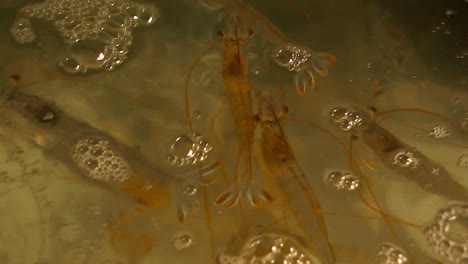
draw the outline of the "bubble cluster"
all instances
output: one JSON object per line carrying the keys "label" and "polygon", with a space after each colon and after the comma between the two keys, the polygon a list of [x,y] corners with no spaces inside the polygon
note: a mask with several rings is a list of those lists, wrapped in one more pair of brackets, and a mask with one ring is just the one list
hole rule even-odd
{"label": "bubble cluster", "polygon": [[12,37],[18,42],[23,44],[34,42],[37,37],[34,33],[30,19],[39,19],[51,22],[54,27],[65,42],[71,45],[70,56],[59,63],[63,70],[70,73],[86,72],[90,70],[104,69],[110,71],[125,61],[133,39],[132,32],[133,28],[144,25],[151,25],[159,16],[159,11],[154,5],[147,3],[136,3],[124,0],[46,0],[45,2],[28,5],[20,9],[11,28]]}
{"label": "bubble cluster", "polygon": [[10,29],[10,31],[12,34],[14,38],[18,43],[23,44],[34,42],[36,40],[36,36],[33,31],[32,28],[30,20],[26,19],[27,18],[19,17],[21,18],[16,19]]}
{"label": "bubble cluster", "polygon": [[432,224],[424,229],[424,233],[429,244],[437,254],[455,264],[463,264],[468,263],[468,204],[454,204],[439,211],[436,216]]}
{"label": "bubble cluster", "polygon": [[401,167],[408,167],[417,168],[419,164],[419,159],[414,156],[414,153],[407,151],[401,151],[397,153],[396,153],[393,159],[393,164],[397,165]]}
{"label": "bubble cluster", "polygon": [[431,130],[429,133],[429,136],[432,136],[437,139],[440,139],[448,137],[451,133],[451,131],[447,128],[443,126],[439,125],[435,125]]}
{"label": "bubble cluster", "polygon": [[459,157],[456,165],[458,166],[456,167],[468,167],[468,154],[464,154]]}
{"label": "bubble cluster", "polygon": [[352,191],[358,188],[360,183],[358,178],[352,174],[347,172],[337,171],[331,171],[326,175],[325,182],[338,190],[345,190]]}
{"label": "bubble cluster", "polygon": [[113,149],[109,141],[98,138],[86,138],[78,141],[74,146],[72,153],[72,157],[78,166],[89,178],[101,181],[125,181],[129,178],[130,172],[130,167],[123,157]]}
{"label": "bubble cluster", "polygon": [[272,54],[273,61],[278,65],[286,68],[290,71],[298,72],[302,70],[302,65],[307,62],[312,55],[311,51],[305,48],[300,48],[295,46],[287,45],[286,46],[282,46],[275,48]]}
{"label": "bubble cluster", "polygon": [[392,244],[388,243],[383,243],[380,247],[377,254],[377,259],[379,264],[408,264],[409,260],[405,252],[401,249]]}
{"label": "bubble cluster", "polygon": [[178,250],[186,249],[187,248],[193,245],[194,245],[194,241],[191,235],[187,234],[182,234],[184,235],[179,236],[174,239],[174,247]]}
{"label": "bubble cluster", "polygon": [[313,89],[315,86],[315,80],[314,73],[318,73],[319,75],[324,76],[328,74],[328,66],[336,61],[336,58],[332,55],[326,53],[314,51],[304,47],[300,47],[290,44],[286,44],[274,48],[271,55],[273,62],[277,65],[286,69],[291,72],[295,72],[294,77],[295,86],[299,95],[303,95],[307,89]]}
{"label": "bubble cluster", "polygon": [[194,132],[186,135],[180,136],[175,139],[170,147],[168,155],[166,159],[170,165],[182,167],[183,166],[197,164],[195,163],[203,161],[208,158],[208,153],[213,149],[208,143],[203,136],[196,132]]}
{"label": "bubble cluster", "polygon": [[354,111],[352,111],[346,108],[342,107],[337,107],[333,109],[332,109],[330,113],[330,117],[333,123],[337,124],[338,128],[341,130],[346,132],[349,131],[355,127],[361,126],[363,122],[363,118],[361,113]]}
{"label": "bubble cluster", "polygon": [[222,264],[246,263],[253,264],[280,263],[285,264],[309,264],[320,263],[317,259],[309,254],[301,245],[291,238],[286,236],[272,233],[266,233],[253,237],[246,242],[243,247],[240,256],[234,256],[224,253],[220,254],[218,263]]}

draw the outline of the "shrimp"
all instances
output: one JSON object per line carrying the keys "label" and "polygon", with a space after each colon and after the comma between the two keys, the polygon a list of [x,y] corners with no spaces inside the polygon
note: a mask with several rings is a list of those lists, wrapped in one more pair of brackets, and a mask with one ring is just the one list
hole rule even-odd
{"label": "shrimp", "polygon": [[223,9],[226,14],[235,14],[243,23],[251,28],[265,40],[275,46],[270,52],[269,56],[271,56],[273,62],[280,67],[285,68],[289,71],[294,73],[294,82],[297,93],[301,96],[305,95],[306,90],[315,88],[316,84],[314,73],[324,76],[328,75],[328,67],[336,62],[336,57],[331,54],[311,49],[302,45],[292,44],[295,42],[290,39],[276,26],[264,15],[259,12],[255,8],[244,1],[240,0],[199,0],[207,6],[215,6]]}
{"label": "shrimp", "polygon": [[151,164],[146,160],[135,150],[123,144],[106,133],[95,128],[68,115],[51,102],[37,96],[24,93],[18,90],[2,88],[3,94],[0,107],[1,125],[32,140],[44,149],[51,156],[62,161],[89,181],[101,184],[104,187],[135,199],[141,206],[133,212],[126,214],[109,228],[112,244],[121,252],[125,252],[130,259],[134,260],[149,254],[155,245],[155,237],[144,230],[130,230],[127,223],[134,217],[151,209],[175,208],[176,214],[180,221],[184,221],[189,211],[196,205],[197,201],[195,197],[188,197],[183,195],[184,184],[191,180],[198,184],[197,180],[190,178],[181,179]]}
{"label": "shrimp", "polygon": [[285,202],[288,207],[292,207],[296,210],[295,214],[299,219],[297,225],[301,227],[300,235],[305,236],[305,239],[315,255],[324,263],[335,263],[335,257],[328,238],[326,226],[321,211],[320,204],[296,159],[293,151],[284,132],[279,116],[275,112],[274,106],[271,100],[271,96],[266,94],[260,94],[258,102],[258,119],[261,127],[260,152],[258,156],[262,159],[260,167],[269,175],[274,177],[286,197]]}
{"label": "shrimp", "polygon": [[407,179],[414,182],[424,189],[447,198],[459,201],[464,201],[468,200],[468,193],[465,187],[459,183],[455,181],[448,171],[442,166],[432,161],[422,153],[409,145],[403,142],[390,132],[378,124],[374,119],[374,115],[378,115],[378,113],[371,113],[359,110],[355,111],[342,107],[336,107],[331,112],[331,118],[336,125],[343,131],[351,131],[355,133],[356,140],[357,138],[372,151],[386,167],[390,168]]}
{"label": "shrimp", "polygon": [[[243,46],[245,41],[253,35],[253,31],[244,29],[238,16],[230,16],[226,23],[225,32],[219,34],[224,43],[222,74],[224,81],[224,87],[227,94],[232,115],[234,120],[238,142],[234,185],[229,188],[218,196],[215,203],[219,205],[224,204],[233,207],[237,204],[240,198],[245,196],[252,201],[259,197],[263,199],[270,196],[262,194],[265,191],[258,193],[251,188],[252,182],[252,172],[253,168],[252,159],[252,152],[254,140],[255,126],[256,126],[253,113],[252,106],[251,90],[248,83],[246,58]],[[238,168],[241,161],[243,161],[245,172],[240,173]]]}

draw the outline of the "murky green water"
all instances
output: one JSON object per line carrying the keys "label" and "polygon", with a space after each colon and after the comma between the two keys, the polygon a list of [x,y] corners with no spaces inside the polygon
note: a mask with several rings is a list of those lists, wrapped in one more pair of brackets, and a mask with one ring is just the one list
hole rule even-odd
{"label": "murky green water", "polygon": [[[415,4],[398,1],[259,1],[186,0],[170,1],[58,1],[4,1],[0,7],[2,102],[0,109],[2,144],[0,150],[0,263],[267,263],[334,263],[325,257],[328,249],[339,263],[466,263],[468,259],[466,191],[468,168],[468,85],[468,40],[463,20],[468,14],[468,3],[462,0]],[[289,110],[282,125],[296,158],[286,156],[282,162],[293,165],[274,167],[261,161],[261,128],[269,122],[258,123],[253,150],[252,189],[241,185],[241,199],[232,207],[214,204],[235,179],[235,174],[247,175],[243,160],[236,167],[238,138],[224,87],[222,68],[224,45],[216,32],[232,35],[224,22],[235,13],[245,27],[235,27],[245,39],[248,84],[253,94],[253,114],[257,113],[257,92],[270,92],[279,114],[282,101]],[[287,55],[292,51],[307,57],[291,71],[277,65],[273,55],[280,50]],[[308,69],[314,77],[316,88],[296,89],[295,80],[300,84],[311,82]],[[296,177],[303,171],[312,190],[307,191]],[[352,138],[352,168],[339,140],[347,150]],[[312,191],[320,206],[320,214],[310,201]],[[342,114],[329,114],[338,107],[346,108]],[[385,111],[399,108],[407,110],[384,115]],[[254,37],[247,37],[248,29],[253,29]],[[261,198],[258,207],[252,197]],[[327,228],[319,226],[321,216]]]}

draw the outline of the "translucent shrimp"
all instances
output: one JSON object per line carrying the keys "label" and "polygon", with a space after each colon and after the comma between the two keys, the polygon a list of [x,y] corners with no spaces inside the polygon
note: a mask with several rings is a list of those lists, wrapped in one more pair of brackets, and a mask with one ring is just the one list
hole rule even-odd
{"label": "translucent shrimp", "polygon": [[150,209],[170,209],[172,204],[180,221],[184,221],[188,213],[198,202],[195,197],[188,197],[183,194],[184,185],[188,181],[200,183],[192,178],[179,178],[149,163],[135,150],[121,143],[109,135],[92,127],[86,123],[79,121],[63,112],[51,102],[34,95],[29,95],[17,90],[2,89],[3,94],[0,109],[0,115],[3,121],[2,125],[34,141],[53,157],[62,161],[87,179],[101,184],[105,187],[131,197],[142,205],[138,209],[127,214],[110,226],[109,230],[112,243],[121,253],[125,253],[129,259],[135,260],[150,253],[155,244],[155,235],[146,233],[143,227],[139,227],[134,230],[127,225],[130,220],[140,214]]}
{"label": "translucent shrimp", "polygon": [[343,131],[350,131],[355,133],[358,139],[372,151],[386,167],[390,168],[409,180],[418,184],[421,188],[453,200],[462,201],[468,200],[468,192],[464,186],[454,180],[448,171],[442,166],[434,162],[419,151],[407,144],[403,142],[389,131],[382,127],[374,120],[372,111],[353,110],[343,107],[334,107],[330,113],[330,117],[335,124]]}
{"label": "translucent shrimp", "polygon": [[253,7],[244,1],[240,0],[200,0],[203,4],[213,7],[222,8],[227,15],[236,14],[237,17],[242,20],[243,24],[251,28],[265,40],[276,46],[271,51],[271,58],[275,64],[294,73],[294,83],[298,94],[303,96],[307,90],[315,88],[316,82],[314,75],[316,73],[322,76],[328,75],[328,67],[336,62],[336,57],[328,53],[314,50],[310,48],[295,44],[276,26],[266,16],[262,14]]}
{"label": "translucent shrimp", "polygon": [[[224,81],[224,87],[228,98],[231,111],[235,124],[236,132],[238,140],[238,146],[234,176],[235,179],[233,185],[227,190],[220,194],[215,203],[220,205],[223,204],[232,207],[236,205],[241,197],[247,197],[250,199],[256,199],[256,195],[262,198],[268,197],[260,193],[265,193],[265,191],[258,192],[251,188],[253,179],[252,172],[253,168],[252,159],[252,150],[254,141],[255,123],[253,116],[252,105],[251,90],[248,83],[246,58],[243,45],[245,41],[253,35],[253,31],[245,29],[241,23],[238,16],[228,16],[226,23],[225,32],[219,34],[224,43],[222,74]],[[239,164],[243,164],[244,171],[239,172]]]}
{"label": "translucent shrimp", "polygon": [[269,94],[260,94],[258,102],[258,116],[259,124],[261,128],[259,144],[259,157],[261,157],[260,166],[265,172],[276,180],[277,184],[284,194],[284,202],[286,207],[294,211],[294,215],[298,222],[293,224],[293,226],[300,226],[300,230],[295,234],[303,236],[308,245],[312,250],[313,254],[317,257],[324,263],[335,263],[335,257],[328,238],[326,226],[321,211],[319,202],[307,180],[295,157],[294,153],[283,130],[280,118],[275,112],[275,108]]}
{"label": "translucent shrimp", "polygon": [[286,35],[277,27],[265,16],[263,15],[253,7],[244,1],[240,0],[200,0],[200,2],[209,7],[222,8],[226,14],[235,14],[242,20],[245,25],[247,25],[260,35],[266,40],[276,45],[281,44],[288,43],[289,41]]}

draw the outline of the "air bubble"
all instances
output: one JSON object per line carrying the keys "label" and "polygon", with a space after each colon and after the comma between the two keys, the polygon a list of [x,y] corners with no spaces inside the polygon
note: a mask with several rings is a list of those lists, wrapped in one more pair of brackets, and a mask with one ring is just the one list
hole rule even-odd
{"label": "air bubble", "polygon": [[273,233],[267,233],[252,237],[244,243],[239,255],[230,255],[225,253],[221,253],[219,259],[219,264],[244,263],[264,264],[271,263],[296,264],[301,263],[305,264],[320,263],[317,258],[311,254],[294,239],[287,236]]}
{"label": "air bubble", "polygon": [[86,70],[73,58],[65,58],[64,60],[58,63],[59,67],[61,67],[64,72],[73,74],[76,73],[81,72],[85,72]]}
{"label": "air bubble", "polygon": [[452,263],[459,264],[468,259],[468,204],[454,204],[446,208],[440,210],[435,217],[431,225],[427,226],[424,230],[427,242],[434,250],[438,255],[448,260]]}
{"label": "air bubble", "polygon": [[259,75],[261,71],[260,72],[260,68],[256,67],[252,67],[250,70],[251,73],[255,75]]}
{"label": "air bubble", "polygon": [[468,154],[463,154],[465,155],[461,155],[458,159],[457,164],[456,162],[457,167],[468,167]]}
{"label": "air bubble", "polygon": [[342,107],[336,107],[330,112],[329,116],[333,123],[337,124],[338,128],[342,131],[347,132],[351,130],[356,127],[361,126],[364,121],[362,114],[359,112],[347,110],[349,109]]}
{"label": "air bubble", "polygon": [[91,170],[93,170],[97,168],[98,166],[98,161],[94,159],[88,159],[86,162],[87,167]]}
{"label": "air bubble", "polygon": [[70,51],[72,58],[75,63],[79,65],[81,71],[85,72],[89,70],[95,70],[99,69],[109,60],[113,53],[111,49],[103,43],[95,40],[88,39],[86,40],[81,40],[77,42],[72,45]]}
{"label": "air bubble", "polygon": [[168,161],[170,165],[177,166],[181,166],[192,165],[207,159],[208,155],[212,148],[205,140],[203,136],[195,132],[182,136],[177,137],[174,141],[171,146],[166,160]]}
{"label": "air bubble", "polygon": [[187,248],[193,245],[194,245],[193,237],[188,234],[184,234],[174,239],[174,247],[178,250],[186,249]]}
{"label": "air bubble", "polygon": [[414,168],[416,168],[419,164],[419,159],[416,158],[412,152],[403,151],[399,151],[394,157],[393,160],[393,164],[397,165],[401,167],[407,167],[411,166]]}
{"label": "air bubble", "polygon": [[449,129],[443,126],[439,125],[435,125],[431,130],[429,133],[429,136],[432,136],[437,139],[440,139],[448,137],[451,133]]}
{"label": "air bubble", "polygon": [[184,190],[184,194],[191,196],[193,196],[197,194],[198,190],[198,188],[194,185],[187,185]]}
{"label": "air bubble", "polygon": [[126,161],[121,156],[121,155],[114,150],[110,142],[106,140],[101,140],[94,138],[86,138],[80,140],[76,143],[72,152],[72,158],[85,175],[90,178],[101,181],[124,181],[128,179],[130,174],[130,168]]}
{"label": "air bubble", "polygon": [[352,191],[358,188],[359,186],[359,179],[351,173],[339,171],[333,171],[329,173],[328,173],[325,179],[325,182],[333,187],[338,190],[345,190]]}
{"label": "air bubble", "polygon": [[352,122],[348,120],[345,120],[341,122],[338,125],[339,129],[346,132],[351,130],[353,127],[353,122]]}
{"label": "air bubble", "polygon": [[363,119],[360,113],[358,112],[350,111],[352,112],[348,112],[347,117],[350,122],[352,122],[353,127],[356,126],[360,126],[363,120]]}
{"label": "air bubble", "polygon": [[346,119],[347,117],[348,109],[341,107],[335,107],[330,113],[331,120],[335,123],[338,123]]}
{"label": "air bubble", "polygon": [[16,19],[10,29],[10,31],[15,41],[21,44],[31,43],[35,41],[36,40],[36,36],[33,31],[32,29],[30,20],[26,18],[21,17],[17,19]]}
{"label": "air bubble", "polygon": [[150,25],[154,23],[158,18],[160,14],[159,13],[159,9],[158,9],[151,5],[144,5],[140,14],[140,21],[141,21],[147,25]]}
{"label": "air bubble", "polygon": [[272,56],[274,62],[278,65],[286,68],[290,71],[298,72],[302,70],[302,65],[312,56],[310,51],[306,49],[288,45],[284,46],[281,46],[274,49]]}
{"label": "air bubble", "polygon": [[195,119],[201,119],[203,116],[201,112],[199,111],[194,111],[193,116]]}
{"label": "air bubble", "polygon": [[96,156],[97,157],[102,155],[103,154],[103,150],[101,149],[96,149],[92,151],[92,155]]}
{"label": "air bubble", "polygon": [[380,247],[377,254],[378,263],[381,264],[405,264],[410,263],[406,254],[403,250],[392,244],[388,243],[383,243]]}

